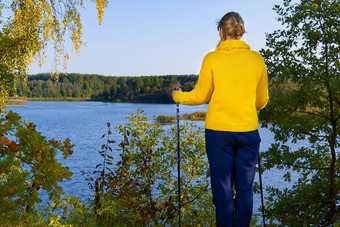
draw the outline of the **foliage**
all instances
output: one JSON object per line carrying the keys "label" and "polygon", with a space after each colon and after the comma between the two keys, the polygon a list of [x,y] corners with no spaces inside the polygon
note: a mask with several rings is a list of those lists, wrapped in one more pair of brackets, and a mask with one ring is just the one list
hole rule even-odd
{"label": "foliage", "polygon": [[[94,212],[93,213],[94,208],[93,203],[82,203],[80,199],[81,198],[74,198],[70,195],[68,195],[66,200],[65,202],[67,206],[67,213],[65,214],[61,217],[55,213],[51,213],[45,214],[45,218],[46,216],[49,221],[46,223],[50,226],[86,226],[98,226],[100,225],[96,225],[96,216]],[[102,225],[100,226],[108,226],[110,225]]]}
{"label": "foliage", "polygon": [[[177,185],[178,181],[176,172],[177,162],[176,130],[173,126],[169,132],[164,131],[159,124],[152,124],[138,120],[144,117],[142,109],[129,116],[129,123],[118,126],[117,129],[124,139],[119,145],[120,149],[120,158],[113,167],[114,150],[108,145],[113,142],[107,136],[107,143],[102,145],[100,153],[104,158],[104,162],[95,168],[103,168],[102,172],[95,170],[93,174],[98,174],[97,178],[89,182],[101,182],[100,186],[95,184],[96,193],[95,200],[100,202],[96,206],[99,220],[103,219],[108,220],[110,216],[113,224],[118,219],[127,225],[177,225],[177,214],[178,210],[177,203]],[[200,130],[193,125],[181,124],[181,153],[182,157],[181,174],[181,183],[182,221],[183,225],[201,224],[210,225],[214,224],[214,212],[209,184],[208,165],[205,153],[204,137]]]}
{"label": "foliage", "polygon": [[21,215],[16,217],[18,218],[14,219],[10,219],[6,218],[4,219],[0,219],[0,226],[2,227],[4,227],[21,226],[19,227],[26,226],[47,227],[46,215],[46,211],[44,209],[38,208],[39,209],[36,208],[35,210],[31,212],[26,215]]}
{"label": "foliage", "polygon": [[[43,64],[45,59],[45,48],[48,43],[51,43],[54,49],[55,62],[53,71],[58,75],[59,67],[62,63],[64,70],[66,67],[67,61],[70,60],[69,55],[64,47],[64,36],[69,33],[73,47],[73,51],[78,55],[80,47],[85,44],[82,40],[82,24],[80,18],[80,9],[84,8],[84,0],[61,0],[57,1],[39,0],[13,0],[11,1],[2,1],[0,4],[0,23],[1,27],[0,34],[0,110],[2,113],[4,106],[4,98],[10,93],[15,93],[16,83],[20,79],[24,84],[29,65],[38,60],[39,64]],[[95,0],[97,7],[99,24],[101,23],[103,15],[103,10],[107,5],[108,0]],[[3,15],[5,9],[7,14]]]}
{"label": "foliage", "polygon": [[20,82],[17,87],[17,94],[20,96],[24,96],[30,98],[59,98],[63,97],[86,98],[90,98],[93,100],[115,102],[169,103],[173,103],[171,96],[171,91],[176,87],[177,79],[183,84],[183,90],[192,90],[198,77],[197,75],[185,75],[175,76],[171,75],[165,76],[153,76],[131,77],[118,77],[94,75],[82,74],[70,74],[66,75],[61,73],[58,81],[53,81],[49,74],[40,74],[28,76],[27,89]]}
{"label": "foliage", "polygon": [[72,174],[67,167],[63,167],[57,160],[55,156],[59,151],[65,160],[71,155],[73,146],[68,138],[64,141],[58,141],[53,139],[48,141],[41,133],[36,131],[36,126],[31,123],[23,121],[19,115],[9,110],[8,115],[0,117],[0,133],[1,137],[0,146],[0,219],[16,219],[22,215],[27,215],[33,211],[36,204],[40,202],[39,193],[40,189],[44,190],[48,193],[49,199],[48,203],[52,211],[56,208],[62,208],[66,212],[67,208],[63,198],[60,197],[64,194],[62,187],[57,184],[65,179],[70,179]]}
{"label": "foliage", "polygon": [[[289,189],[282,190],[272,187],[268,188],[267,216],[270,220],[272,225],[297,226],[330,226],[340,219],[340,165],[337,161],[340,157],[339,147],[340,123],[340,86],[339,71],[340,36],[339,32],[340,24],[339,18],[340,12],[340,3],[336,0],[303,0],[298,3],[294,4],[289,0],[284,0],[282,6],[277,5],[273,8],[279,15],[278,19],[286,28],[267,35],[267,50],[262,50],[268,69],[271,86],[277,91],[272,94],[272,101],[261,113],[261,117],[265,120],[265,126],[269,127],[268,123],[274,123],[269,129],[275,133],[275,142],[262,156],[265,160],[263,165],[265,170],[276,168],[286,170],[285,181],[291,182],[291,172],[299,172],[299,177]],[[287,91],[287,84],[291,85]]]}
{"label": "foliage", "polygon": [[[95,190],[94,200],[87,199],[87,203],[82,203],[80,198],[74,198],[70,195],[60,200],[61,191],[55,194],[59,201],[53,201],[48,209],[31,206],[29,211],[17,206],[19,201],[20,191],[25,194],[33,190],[27,186],[33,183],[25,184],[23,180],[34,181],[32,168],[40,169],[39,166],[31,168],[29,164],[22,168],[20,173],[13,171],[21,168],[10,163],[12,170],[8,175],[4,167],[11,167],[3,162],[0,163],[1,177],[10,175],[7,182],[1,178],[0,193],[3,197],[1,207],[0,226],[113,226],[133,226],[160,225],[173,226],[177,225],[177,179],[176,167],[177,163],[176,136],[176,131],[174,127],[166,131],[157,124],[145,122],[146,117],[139,109],[138,112],[129,116],[130,122],[117,128],[124,138],[117,149],[113,150],[112,145],[116,142],[111,139],[111,124],[107,124],[108,132],[102,136],[107,142],[101,146],[99,153],[103,158],[103,163],[98,164],[87,179],[91,188]],[[204,139],[202,130],[191,124],[181,124],[181,134],[182,176],[181,180],[182,220],[182,225],[214,226],[214,211],[209,184],[209,174],[204,149]],[[35,131],[33,124],[22,122],[16,114],[10,112],[6,120],[2,120],[7,127],[20,124],[3,134],[2,138],[17,137],[15,144],[11,140],[3,139],[1,154],[6,150],[18,151],[25,147],[31,152],[17,161],[27,160],[29,155],[36,154],[36,163],[47,161],[46,155],[39,156],[34,146],[39,146],[39,141],[45,139]],[[49,167],[44,166],[53,176],[43,173],[39,173],[48,183],[51,178],[61,176]],[[64,211],[62,215],[54,209],[62,205]],[[66,157],[71,151],[58,148]],[[254,216],[251,226],[256,226],[258,219]],[[31,146],[23,144],[22,140],[26,141],[27,136]],[[35,200],[38,193],[34,192],[30,199]],[[42,144],[55,144],[55,141],[46,141]],[[15,130],[21,132],[20,137],[18,133],[14,134]],[[70,174],[65,167],[64,173]],[[56,180],[51,187],[57,185]],[[18,123],[13,123],[16,118]],[[120,159],[114,160],[119,155]],[[6,161],[2,157],[0,161]],[[12,195],[12,201],[8,198]],[[11,119],[10,123],[6,123]],[[11,206],[11,210],[7,210]]]}

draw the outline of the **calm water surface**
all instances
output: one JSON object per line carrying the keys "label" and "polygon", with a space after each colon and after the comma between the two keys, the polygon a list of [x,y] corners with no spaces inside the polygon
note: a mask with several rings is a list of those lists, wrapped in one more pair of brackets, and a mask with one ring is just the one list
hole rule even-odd
{"label": "calm water surface", "polygon": [[[139,107],[144,110],[146,115],[151,119],[153,115],[176,115],[176,104],[147,104],[125,103],[111,103],[84,101],[85,102],[51,102],[29,101],[26,105],[16,106],[9,106],[6,110],[12,110],[21,115],[25,119],[36,124],[38,130],[49,139],[55,139],[62,140],[69,138],[74,145],[75,143],[74,152],[66,161],[58,156],[59,161],[70,168],[70,171],[74,173],[70,181],[65,181],[61,183],[66,194],[72,194],[73,197],[79,197],[83,200],[91,197],[93,193],[88,187],[84,176],[81,175],[81,170],[88,171],[93,171],[95,166],[102,162],[102,158],[97,152],[105,141],[101,137],[107,130],[106,123],[110,122],[113,126],[126,123],[128,114],[135,113]],[[281,188],[290,186],[283,181],[283,173],[276,170],[266,172],[263,176],[263,181],[264,185],[278,186]],[[261,147],[261,151],[266,151],[273,141],[273,134],[267,129],[259,128],[262,140]],[[180,105],[180,114],[191,113],[200,110],[207,110],[208,104],[197,106],[188,106]],[[254,209],[258,209],[260,202],[260,197],[255,194],[254,201]],[[113,129],[113,139],[120,142],[123,138]],[[196,124],[200,127],[204,128],[204,121],[197,121]],[[117,150],[115,156],[119,156]],[[257,175],[255,181],[259,181]]]}

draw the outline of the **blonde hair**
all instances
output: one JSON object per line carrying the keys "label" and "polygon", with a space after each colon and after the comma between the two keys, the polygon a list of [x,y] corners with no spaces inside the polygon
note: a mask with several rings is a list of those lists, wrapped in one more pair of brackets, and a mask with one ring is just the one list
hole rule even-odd
{"label": "blonde hair", "polygon": [[222,29],[223,39],[224,40],[226,40],[228,36],[235,39],[240,39],[245,32],[245,28],[243,19],[242,18],[239,13],[235,12],[230,12],[226,14],[225,14],[218,23],[217,26],[217,28],[218,30]]}

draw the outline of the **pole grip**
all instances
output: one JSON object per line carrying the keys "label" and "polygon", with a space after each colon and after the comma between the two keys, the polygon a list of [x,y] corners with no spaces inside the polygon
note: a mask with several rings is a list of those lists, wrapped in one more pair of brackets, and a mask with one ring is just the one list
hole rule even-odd
{"label": "pole grip", "polygon": [[179,90],[180,86],[180,84],[178,80],[176,88],[175,89],[175,90]]}

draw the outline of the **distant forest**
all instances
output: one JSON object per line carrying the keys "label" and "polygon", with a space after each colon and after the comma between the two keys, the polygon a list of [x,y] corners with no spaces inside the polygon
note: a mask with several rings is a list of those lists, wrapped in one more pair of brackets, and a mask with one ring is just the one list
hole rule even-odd
{"label": "distant forest", "polygon": [[176,86],[179,80],[184,91],[189,91],[194,88],[194,86],[198,79],[198,75],[178,75],[156,76],[124,77],[106,76],[91,74],[60,74],[58,81],[54,81],[50,75],[51,74],[44,74],[28,75],[27,87],[24,87],[21,81],[17,86],[17,95],[22,97],[35,98],[72,98],[89,99],[98,101],[119,102],[161,103],[173,103],[171,95],[171,92]]}

